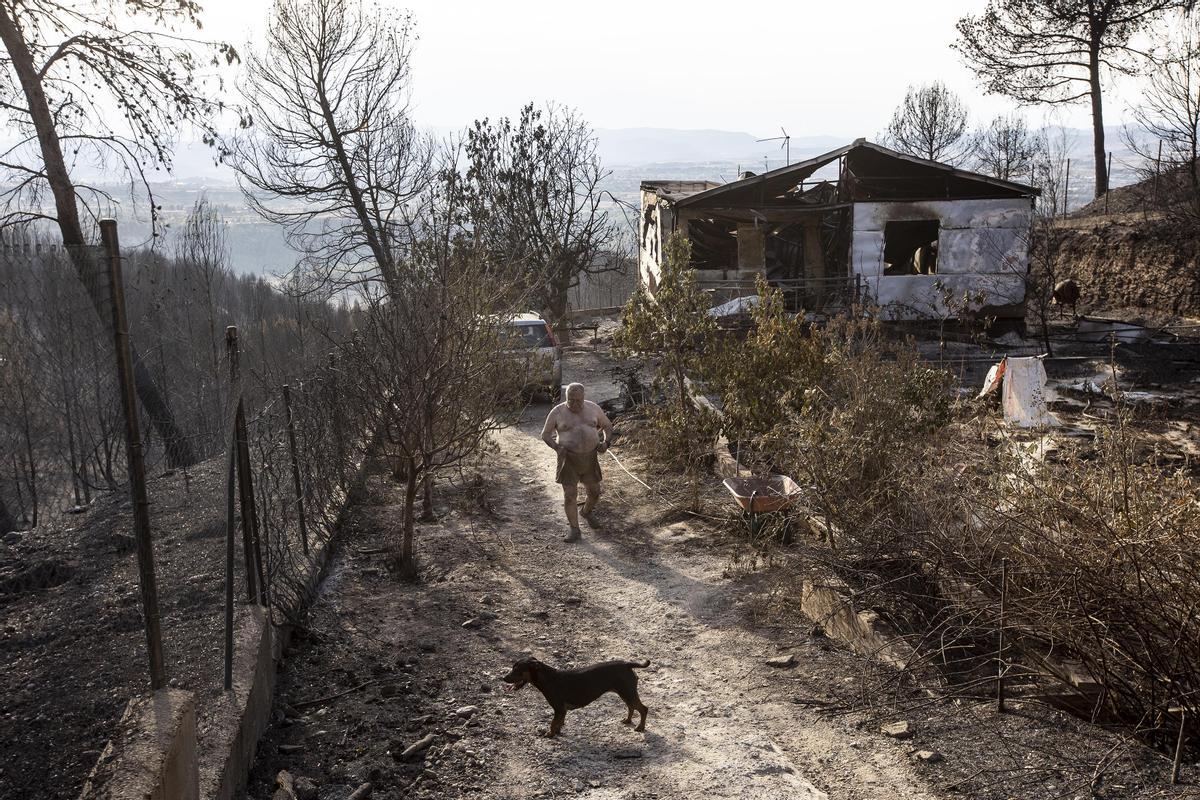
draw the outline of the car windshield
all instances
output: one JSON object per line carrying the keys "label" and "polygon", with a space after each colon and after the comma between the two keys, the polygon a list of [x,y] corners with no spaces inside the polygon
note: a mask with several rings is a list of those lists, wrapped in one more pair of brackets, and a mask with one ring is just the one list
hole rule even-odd
{"label": "car windshield", "polygon": [[535,323],[527,323],[515,324],[511,326],[513,338],[520,344],[532,348],[552,347],[545,323],[539,322]]}

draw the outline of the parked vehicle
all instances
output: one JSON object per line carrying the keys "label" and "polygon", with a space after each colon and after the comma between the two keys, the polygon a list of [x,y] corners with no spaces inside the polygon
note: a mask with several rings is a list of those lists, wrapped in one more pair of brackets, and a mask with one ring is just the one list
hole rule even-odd
{"label": "parked vehicle", "polygon": [[555,339],[550,325],[538,313],[531,312],[515,316],[508,324],[512,345],[509,351],[516,357],[524,359],[524,390],[546,390],[555,401],[559,397],[562,380],[562,351]]}

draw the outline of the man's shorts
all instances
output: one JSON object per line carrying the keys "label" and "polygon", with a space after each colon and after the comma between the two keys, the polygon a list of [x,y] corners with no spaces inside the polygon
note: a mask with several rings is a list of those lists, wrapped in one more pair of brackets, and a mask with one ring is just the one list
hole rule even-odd
{"label": "man's shorts", "polygon": [[599,483],[602,479],[597,450],[593,450],[587,453],[577,453],[561,449],[558,453],[556,476],[555,481],[564,485],[575,485],[581,482],[586,483]]}

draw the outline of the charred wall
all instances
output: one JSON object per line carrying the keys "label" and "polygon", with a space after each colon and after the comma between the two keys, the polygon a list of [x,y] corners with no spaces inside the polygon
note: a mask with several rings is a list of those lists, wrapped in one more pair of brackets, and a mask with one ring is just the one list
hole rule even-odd
{"label": "charred wall", "polygon": [[[870,296],[894,319],[918,319],[946,314],[944,290],[954,297],[981,291],[986,299],[983,307],[998,317],[1021,316],[1024,298],[1025,274],[1028,262],[1028,242],[1032,209],[1030,199],[1022,197],[1009,199],[975,199],[875,202],[859,202],[854,205],[852,256],[852,272],[860,276]],[[938,252],[936,274],[886,275],[887,231],[889,222],[936,220]]]}

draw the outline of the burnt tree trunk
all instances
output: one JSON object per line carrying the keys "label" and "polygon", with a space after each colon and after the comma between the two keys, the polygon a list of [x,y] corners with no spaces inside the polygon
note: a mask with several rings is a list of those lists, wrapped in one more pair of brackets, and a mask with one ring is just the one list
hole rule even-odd
{"label": "burnt tree trunk", "polygon": [[[1095,197],[1099,197],[1107,192],[1109,187],[1109,177],[1107,171],[1105,133],[1104,129],[1102,91],[1100,75],[1101,58],[1098,45],[1093,45],[1089,57],[1089,78],[1094,146],[1095,176]],[[1067,208],[1067,198],[1064,197],[1064,208]]]}
{"label": "burnt tree trunk", "polygon": [[415,504],[418,485],[417,465],[414,458],[408,457],[407,462],[406,487],[403,517],[402,535],[400,553],[400,574],[403,579],[410,580],[415,580],[417,572],[414,556],[414,536]]}
{"label": "burnt tree trunk", "polygon": [[[55,123],[32,55],[6,7],[0,3],[0,38],[6,49],[28,105],[28,112],[36,134],[43,161],[45,178],[53,196],[56,218],[65,247],[95,309],[103,321],[109,319],[108,302],[103,281],[87,279],[97,269],[83,249],[86,243],[76,204],[75,188],[67,169]],[[168,461],[173,466],[190,465],[195,461],[189,441],[177,425],[168,404],[151,377],[135,347],[131,345],[136,393],[152,424],[166,444]]]}
{"label": "burnt tree trunk", "polygon": [[30,528],[38,527],[39,506],[38,468],[34,448],[29,406],[25,390],[21,387],[20,396],[22,406],[24,442],[26,451],[28,486],[31,498],[31,505]]}
{"label": "burnt tree trunk", "polygon": [[0,536],[16,529],[17,525],[15,520],[9,511],[2,494],[0,494]]}
{"label": "burnt tree trunk", "polygon": [[433,504],[433,495],[432,478],[427,467],[422,480],[422,513],[421,517],[422,521],[435,521],[436,517]]}
{"label": "burnt tree trunk", "polygon": [[569,301],[569,278],[564,282],[559,275],[552,275],[548,283],[545,301],[547,318],[559,343],[563,345],[570,343],[570,334],[569,321],[567,317],[567,308]]}

